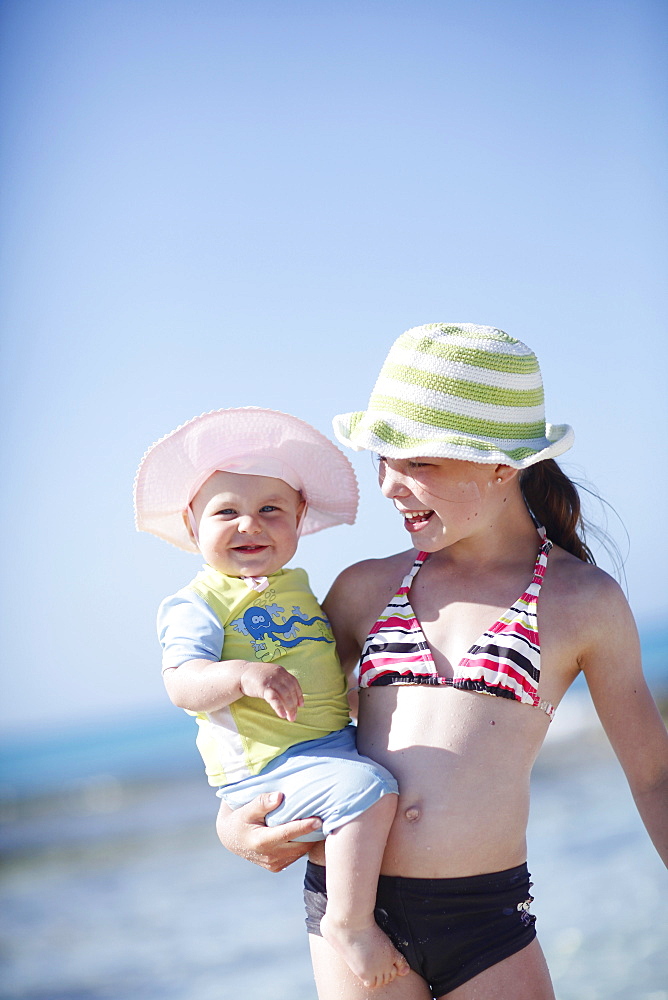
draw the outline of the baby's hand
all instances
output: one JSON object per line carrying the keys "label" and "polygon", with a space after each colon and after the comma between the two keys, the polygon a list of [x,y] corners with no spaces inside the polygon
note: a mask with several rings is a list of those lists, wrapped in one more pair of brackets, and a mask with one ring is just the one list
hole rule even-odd
{"label": "baby's hand", "polygon": [[295,721],[298,708],[302,707],[304,703],[301,687],[295,677],[276,663],[248,663],[241,673],[239,683],[243,695],[265,699],[278,716],[289,721]]}

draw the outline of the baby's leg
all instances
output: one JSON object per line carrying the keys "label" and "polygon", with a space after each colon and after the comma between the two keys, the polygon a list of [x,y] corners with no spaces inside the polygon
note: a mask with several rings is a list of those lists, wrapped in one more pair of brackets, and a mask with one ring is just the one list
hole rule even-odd
{"label": "baby's leg", "polygon": [[397,808],[397,795],[387,793],[362,814],[329,834],[325,844],[327,879],[327,909],[320,926],[323,937],[344,959],[354,973],[364,982],[365,986],[374,988],[388,984],[399,975],[406,975],[409,970],[407,962],[376,923],[374,915],[378,878],[386,841]]}

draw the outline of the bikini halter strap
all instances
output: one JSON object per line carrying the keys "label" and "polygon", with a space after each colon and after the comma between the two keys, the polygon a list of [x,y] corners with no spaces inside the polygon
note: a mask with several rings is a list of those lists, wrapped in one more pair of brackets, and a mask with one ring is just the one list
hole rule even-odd
{"label": "bikini halter strap", "polygon": [[408,574],[404,578],[401,585],[401,590],[409,590],[414,578],[426,559],[429,553],[420,550]]}

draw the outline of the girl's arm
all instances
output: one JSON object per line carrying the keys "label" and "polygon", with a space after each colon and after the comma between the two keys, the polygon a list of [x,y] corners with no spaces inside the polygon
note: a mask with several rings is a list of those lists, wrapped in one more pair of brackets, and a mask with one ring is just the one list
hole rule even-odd
{"label": "girl's arm", "polygon": [[279,872],[306,854],[313,846],[312,842],[295,842],[298,837],[321,828],[321,821],[316,818],[300,820],[270,827],[265,825],[265,816],[278,806],[283,798],[282,793],[263,793],[248,804],[233,811],[223,801],[219,811],[216,828],[221,843],[230,851],[272,872]]}
{"label": "girl's arm", "polygon": [[334,582],[322,604],[323,611],[330,622],[340,662],[346,676],[350,677],[358,663],[360,652],[360,645],[356,635],[356,618],[360,613],[360,608],[364,608],[368,602],[369,594],[361,592],[359,568],[360,563],[342,572]]}
{"label": "girl's arm", "polygon": [[350,567],[337,578],[322,604],[323,610],[331,625],[341,666],[348,680],[348,703],[350,715],[354,719],[358,719],[359,691],[353,676],[360,654],[360,647],[355,635],[354,627],[351,617],[351,610],[356,606],[358,601],[363,599],[360,595],[351,599],[351,587],[355,588],[355,567]]}
{"label": "girl's arm", "polygon": [[648,833],[664,862],[668,867],[668,733],[642,673],[639,639],[631,611],[618,585],[610,578],[600,573],[596,590],[588,609],[588,620],[592,622],[592,634],[581,658],[581,663],[598,715],[614,750],[624,770],[637,807]]}
{"label": "girl's arm", "polygon": [[168,695],[177,707],[196,712],[213,712],[225,707],[243,696],[262,698],[268,703],[279,717],[294,722],[298,708],[303,705],[303,696],[298,680],[278,664],[239,660],[215,661],[203,659],[191,659],[174,668],[164,670],[163,676]]}

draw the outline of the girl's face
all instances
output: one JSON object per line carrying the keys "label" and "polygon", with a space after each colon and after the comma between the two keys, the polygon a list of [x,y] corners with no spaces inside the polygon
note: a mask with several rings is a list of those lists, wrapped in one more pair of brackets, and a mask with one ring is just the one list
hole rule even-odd
{"label": "girl's face", "polygon": [[491,485],[495,480],[498,467],[453,459],[433,458],[392,459],[380,457],[379,481],[383,494],[394,502],[395,507],[404,516],[404,526],[411,536],[411,543],[419,550],[434,552],[471,535],[481,526],[481,516],[485,508]]}
{"label": "girl's face", "polygon": [[209,565],[229,576],[268,576],[282,568],[294,555],[299,539],[298,525],[305,505],[299,493],[282,480],[269,477],[222,472],[215,472],[204,484],[193,499],[191,506],[198,529],[198,547]]}

